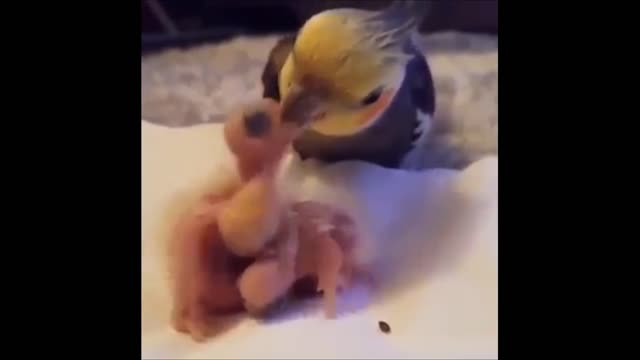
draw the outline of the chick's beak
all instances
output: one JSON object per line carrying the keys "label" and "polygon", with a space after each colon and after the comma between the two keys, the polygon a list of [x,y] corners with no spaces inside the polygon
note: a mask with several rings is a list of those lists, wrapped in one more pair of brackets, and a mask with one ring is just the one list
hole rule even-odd
{"label": "chick's beak", "polygon": [[293,84],[290,88],[282,102],[281,114],[283,123],[291,123],[303,127],[308,125],[314,121],[321,119],[325,115],[327,102],[324,92],[317,89],[311,89],[305,88],[297,84]]}

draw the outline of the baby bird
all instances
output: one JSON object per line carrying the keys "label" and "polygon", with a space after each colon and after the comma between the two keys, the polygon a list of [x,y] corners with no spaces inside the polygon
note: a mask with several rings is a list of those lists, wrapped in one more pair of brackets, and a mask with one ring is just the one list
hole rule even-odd
{"label": "baby bird", "polygon": [[300,129],[294,125],[280,123],[280,107],[275,101],[264,99],[257,103],[232,116],[225,124],[224,134],[228,147],[236,157],[238,170],[242,179],[245,183],[227,202],[219,215],[219,225],[225,245],[235,254],[241,256],[256,256],[264,247],[267,242],[275,236],[283,215],[284,204],[276,187],[276,174],[278,166],[295,136],[299,133]]}
{"label": "baby bird", "polygon": [[243,305],[241,296],[236,285],[236,279],[249,263],[246,259],[236,257],[224,247],[217,222],[221,201],[212,202],[211,198],[216,194],[206,194],[192,208],[183,214],[178,221],[169,249],[173,289],[172,326],[177,331],[190,334],[195,341],[202,341],[207,338],[211,329],[210,315],[243,311]]}
{"label": "baby bird", "polygon": [[231,116],[225,124],[225,139],[230,150],[236,157],[240,179],[221,183],[201,191],[194,204],[181,214],[175,226],[169,250],[173,290],[172,326],[179,332],[189,333],[194,340],[203,341],[208,337],[210,328],[210,315],[243,310],[243,302],[236,281],[241,273],[263,249],[268,241],[275,237],[282,224],[283,204],[275,186],[275,170],[297,130],[293,125],[278,126],[279,104],[269,100],[263,100]]}
{"label": "baby bird", "polygon": [[298,124],[280,122],[280,106],[273,101],[264,99],[231,116],[225,124],[224,133],[227,145],[236,158],[239,181],[225,183],[204,192],[192,207],[183,213],[176,226],[171,251],[174,282],[173,327],[178,331],[188,333],[199,342],[209,336],[209,313],[231,312],[245,309],[254,314],[262,312],[288,293],[296,281],[310,277],[317,279],[317,290],[324,293],[325,313],[329,318],[336,315],[336,294],[339,287],[344,286],[351,277],[353,271],[351,252],[357,239],[358,232],[352,219],[345,213],[333,207],[310,201],[293,203],[277,190],[276,179],[279,165],[295,137],[304,129]]}
{"label": "baby bird", "polygon": [[225,125],[225,138],[230,150],[236,157],[238,169],[245,183],[225,204],[219,214],[218,221],[223,240],[230,251],[237,255],[257,257],[256,261],[245,270],[237,282],[246,310],[259,315],[288,293],[297,280],[311,277],[317,279],[317,290],[324,292],[326,316],[332,317],[336,314],[336,291],[351,275],[351,264],[350,253],[357,236],[354,221],[345,213],[332,207],[315,202],[293,202],[278,191],[276,181],[279,165],[289,150],[294,139],[304,131],[304,122],[282,122],[279,103],[265,99],[230,118]]}

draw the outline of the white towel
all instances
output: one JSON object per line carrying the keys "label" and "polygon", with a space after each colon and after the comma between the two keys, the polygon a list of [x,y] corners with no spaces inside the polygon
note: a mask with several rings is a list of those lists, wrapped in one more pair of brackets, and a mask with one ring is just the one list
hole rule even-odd
{"label": "white towel", "polygon": [[[163,254],[167,228],[166,213],[180,192],[233,174],[233,164],[221,136],[222,125],[214,124],[183,128],[166,128],[142,121],[142,285],[142,358],[298,359],[313,358],[333,359],[446,358],[497,359],[497,158],[489,157],[477,161],[462,171],[440,170],[413,172],[386,169],[359,162],[347,162],[329,166],[290,157],[283,171],[283,187],[299,198],[314,199],[342,205],[353,212],[372,240],[363,249],[362,255],[377,260],[376,271],[382,286],[376,293],[362,285],[341,294],[338,303],[339,316],[333,320],[326,320],[317,301],[310,301],[294,308],[281,318],[267,323],[242,317],[222,334],[201,344],[173,331],[168,324],[170,305]],[[391,332],[386,334],[378,329],[378,320],[390,324]]]}

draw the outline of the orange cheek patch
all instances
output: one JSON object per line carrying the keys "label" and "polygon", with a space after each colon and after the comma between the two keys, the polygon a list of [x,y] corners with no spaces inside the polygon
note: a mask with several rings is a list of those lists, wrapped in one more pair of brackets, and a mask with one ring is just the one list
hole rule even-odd
{"label": "orange cheek patch", "polygon": [[358,119],[358,122],[361,126],[369,123],[378,117],[384,109],[386,109],[390,102],[393,96],[394,92],[392,89],[383,92],[377,101],[369,106]]}

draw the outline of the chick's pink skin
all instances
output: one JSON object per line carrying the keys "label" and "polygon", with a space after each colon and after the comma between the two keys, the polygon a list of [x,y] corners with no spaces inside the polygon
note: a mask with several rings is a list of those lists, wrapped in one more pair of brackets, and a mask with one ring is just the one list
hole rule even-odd
{"label": "chick's pink skin", "polygon": [[282,237],[287,235],[288,239],[277,239],[276,243],[285,244],[293,238],[297,243],[296,247],[286,246],[282,247],[278,256],[265,259],[250,266],[241,276],[238,283],[246,307],[257,313],[286,295],[296,281],[311,276],[316,277],[318,281],[318,289],[324,292],[323,298],[325,314],[329,319],[336,316],[336,301],[337,291],[348,284],[353,273],[351,256],[357,233],[353,222],[345,213],[326,205],[310,201],[293,204],[292,210],[295,215],[285,218],[287,222],[294,222],[294,232],[282,232]]}
{"label": "chick's pink skin", "polygon": [[273,258],[261,259],[250,265],[243,273],[238,281],[238,287],[244,301],[244,305],[248,312],[257,316],[285,295],[293,284],[295,280],[295,273],[289,269],[283,269],[277,259]]}
{"label": "chick's pink skin", "polygon": [[[280,123],[280,108],[278,103],[270,100],[262,100],[229,117],[225,124],[224,134],[228,147],[235,156],[240,176],[240,182],[231,182],[222,187],[208,190],[194,206],[183,215],[176,227],[170,250],[172,257],[171,265],[174,282],[174,301],[171,320],[175,329],[190,334],[195,340],[202,341],[208,337],[210,312],[228,312],[242,309],[242,298],[236,282],[238,276],[228,266],[232,254],[243,256],[257,256],[282,228],[283,206],[275,186],[275,173],[279,162],[283,157],[293,139],[300,129]],[[282,292],[275,282],[289,282],[287,275],[275,277],[270,267],[260,262],[249,273],[248,279],[257,276],[258,281],[249,286],[263,292],[258,286],[270,286],[278,292]],[[265,132],[259,136],[249,136],[246,126],[246,117],[257,112],[265,114],[269,122]]]}
{"label": "chick's pink skin", "polygon": [[203,341],[208,337],[211,329],[211,314],[243,311],[242,300],[236,285],[237,275],[230,266],[231,255],[224,246],[216,223],[216,219],[220,208],[220,203],[212,203],[205,196],[199,203],[182,216],[176,227],[174,236],[171,242],[170,255],[173,284],[173,294],[172,325],[176,331],[190,334],[195,341]]}
{"label": "chick's pink skin", "polygon": [[[226,203],[219,217],[219,223],[225,244],[235,254],[241,256],[257,256],[270,240],[275,236],[284,215],[285,207],[276,186],[276,172],[294,137],[299,133],[300,129],[292,125],[280,123],[280,105],[272,100],[264,99],[231,116],[225,123],[225,139],[229,148],[236,158],[238,169],[244,184]],[[259,114],[264,122],[261,133],[252,133],[246,119]]]}
{"label": "chick's pink skin", "polygon": [[[301,128],[291,124],[282,124],[281,119],[280,104],[270,99],[262,99],[231,115],[224,124],[224,136],[228,147],[235,156],[239,171],[243,179],[247,180],[263,172],[267,172],[274,176],[273,172],[296,136],[300,134]],[[260,136],[249,136],[245,120],[249,116],[257,113],[263,113],[269,118],[270,122],[269,130]]]}

